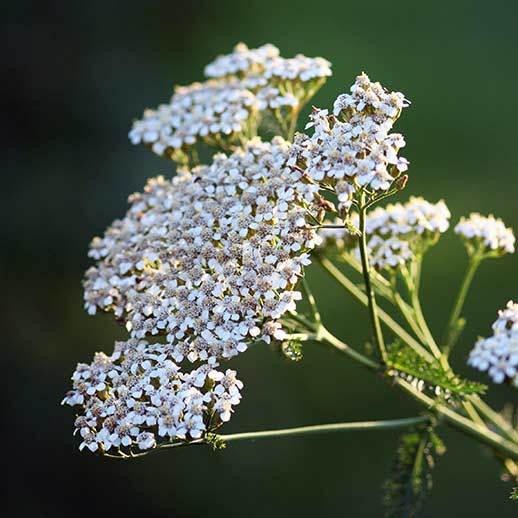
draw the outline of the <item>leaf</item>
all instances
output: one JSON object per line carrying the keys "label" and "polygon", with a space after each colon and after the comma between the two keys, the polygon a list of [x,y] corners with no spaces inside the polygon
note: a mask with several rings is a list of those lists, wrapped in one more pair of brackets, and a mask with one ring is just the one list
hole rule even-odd
{"label": "leaf", "polygon": [[511,500],[518,501],[518,487],[514,487],[512,490],[510,497]]}
{"label": "leaf", "polygon": [[412,431],[401,436],[391,468],[390,476],[383,486],[384,493],[383,500],[386,518],[412,518],[417,516],[426,497],[433,485],[432,472],[435,462],[434,456],[443,454],[445,449],[441,439],[436,434],[430,426],[424,429]]}
{"label": "leaf", "polygon": [[395,342],[388,347],[388,365],[399,373],[404,373],[414,379],[423,380],[428,387],[434,390],[439,387],[445,392],[455,396],[465,396],[473,394],[482,394],[486,391],[487,386],[480,383],[464,379],[445,371],[440,364],[436,361],[432,363],[426,361],[412,349],[405,346],[399,342]]}

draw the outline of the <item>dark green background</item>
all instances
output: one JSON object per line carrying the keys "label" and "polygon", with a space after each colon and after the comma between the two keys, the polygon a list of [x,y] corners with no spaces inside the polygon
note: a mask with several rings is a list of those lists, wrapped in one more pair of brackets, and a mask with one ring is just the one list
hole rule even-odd
{"label": "dark green background", "polygon": [[[6,54],[2,77],[4,109],[1,140],[8,167],[2,167],[1,210],[3,364],[7,378],[4,388],[4,474],[8,474],[8,516],[48,517],[137,516],[156,517],[381,516],[380,488],[396,443],[397,432],[336,435],[233,444],[223,453],[199,447],[172,451],[131,462],[111,461],[77,452],[78,441],[72,437],[73,411],[58,406],[76,362],[89,360],[95,350],[110,350],[114,339],[124,335],[110,317],[89,318],[82,310],[81,274],[89,263],[86,254],[89,239],[125,211],[127,195],[141,188],[147,176],[172,173],[171,164],[127,143],[131,119],[169,97],[171,85],[201,79],[204,64],[242,39],[253,46],[271,41],[287,56],[299,52],[331,59],[335,73],[314,102],[325,107],[363,70],[387,86],[404,92],[413,102],[397,126],[408,139],[405,154],[411,162],[408,194],[423,194],[432,201],[445,197],[455,218],[471,210],[494,211],[517,229],[518,3],[510,1],[308,1],[148,2],[64,1],[29,2],[19,0],[2,15]],[[416,405],[335,353],[308,344],[303,363],[290,364],[266,347],[256,347],[232,362],[246,383],[245,397],[227,431],[248,430],[326,422],[410,416],[416,412]],[[422,515],[429,517],[516,516],[518,507],[508,502],[509,486],[499,482],[499,467],[487,452],[459,433],[443,430],[449,451],[437,464],[434,490]],[[497,308],[516,295],[516,256],[483,265],[467,304],[469,325],[453,361],[463,372],[483,380],[463,365],[476,334],[488,333]],[[450,234],[428,255],[423,286],[425,306],[435,331],[442,325],[466,261],[462,247]],[[351,343],[362,344],[369,335],[364,313],[316,270],[309,273],[329,327]],[[517,396],[507,387],[492,388],[490,398],[496,405]]]}

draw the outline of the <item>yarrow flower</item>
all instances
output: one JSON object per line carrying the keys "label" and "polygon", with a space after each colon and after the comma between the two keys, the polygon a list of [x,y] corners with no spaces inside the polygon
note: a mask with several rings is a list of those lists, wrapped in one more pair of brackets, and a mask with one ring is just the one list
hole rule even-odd
{"label": "yarrow flower", "polygon": [[244,43],[239,43],[230,54],[218,56],[214,61],[205,67],[205,75],[210,78],[220,78],[236,76],[249,78],[257,80],[257,84],[265,84],[273,79],[308,82],[315,79],[325,78],[332,75],[331,70],[331,64],[326,60],[320,57],[312,58],[299,54],[292,58],[284,58],[280,56],[279,49],[271,44],[267,44],[255,49],[249,49]]}
{"label": "yarrow flower", "polygon": [[227,76],[233,76],[241,74],[244,76],[254,73],[261,74],[264,70],[265,64],[279,57],[280,53],[278,48],[270,44],[266,44],[256,49],[249,49],[245,43],[238,43],[234,48],[232,53],[218,56],[215,60],[206,66],[204,72],[206,77],[213,78],[223,78]]}
{"label": "yarrow flower", "polygon": [[210,166],[201,166],[181,173],[170,181],[160,177],[150,180],[143,193],[131,196],[131,207],[124,219],[115,221],[102,238],[94,238],[89,255],[99,262],[87,271],[85,283],[85,308],[93,315],[97,309],[112,312],[125,323],[132,337],[141,338],[150,335],[166,335],[169,344],[174,344],[174,360],[181,361],[185,355],[191,361],[232,357],[247,348],[247,343],[261,338],[266,341],[283,339],[284,333],[279,321],[286,312],[293,311],[301,295],[295,287],[310,261],[308,252],[321,241],[305,220],[319,186],[311,183],[298,171],[287,166],[289,143],[276,137],[270,144],[255,139],[228,157],[218,153]]}
{"label": "yarrow flower", "polygon": [[361,188],[376,192],[388,191],[393,185],[395,179],[408,169],[408,160],[398,156],[398,151],[406,145],[403,136],[399,134],[388,134],[403,107],[408,105],[401,93],[389,93],[378,83],[372,83],[366,75],[359,75],[349,94],[341,95],[335,102],[334,115],[329,116],[327,110],[315,109],[311,115],[311,122],[305,127],[314,129],[312,136],[298,135],[293,146],[291,163],[301,168],[315,181],[333,186],[339,195],[340,208],[345,211],[349,209],[353,195]]}
{"label": "yarrow flower", "polygon": [[497,320],[492,324],[493,334],[490,338],[479,338],[469,356],[468,364],[476,368],[481,371],[487,371],[493,382],[498,384],[507,381],[511,382],[514,386],[518,387],[518,304],[510,300],[505,309],[499,311]]}
{"label": "yarrow flower", "polygon": [[506,227],[501,219],[497,219],[492,215],[485,217],[478,213],[471,213],[468,218],[462,218],[454,229],[455,233],[462,237],[470,254],[479,252],[493,256],[499,256],[508,253],[514,253],[515,249],[515,237],[512,229]]}
{"label": "yarrow flower", "polygon": [[169,104],[164,104],[155,110],[148,109],[144,113],[143,119],[135,122],[129,136],[133,144],[144,144],[150,146],[153,152],[159,155],[166,154],[173,158],[180,149],[185,152],[199,140],[203,140],[211,145],[216,145],[218,139],[233,141],[237,135],[244,131],[248,124],[253,123],[253,118],[259,107],[259,100],[238,81],[221,82],[209,81],[204,83],[195,83],[186,87],[177,87]]}
{"label": "yarrow flower", "polygon": [[189,372],[183,372],[174,360],[171,347],[133,339],[126,342],[116,342],[113,354],[96,353],[91,364],[78,364],[72,377],[73,389],[67,393],[62,403],[81,408],[75,423],[75,432],[80,434],[82,441],[79,448],[122,455],[141,450],[148,450],[166,442],[197,440],[229,420],[236,405],[240,402],[243,385],[236,377],[236,372],[231,370],[217,371],[217,364],[202,366]]}
{"label": "yarrow flower", "polygon": [[[427,201],[420,197],[411,197],[409,201],[404,204],[399,203],[390,204],[385,207],[378,207],[369,213],[366,222],[367,245],[371,256],[371,262],[373,266],[379,269],[398,267],[412,260],[418,253],[422,253],[430,246],[436,243],[440,235],[449,228],[450,211],[442,200],[434,204]],[[339,247],[352,247],[359,256],[357,241],[345,224],[343,228],[321,229],[320,234],[323,239],[323,246],[333,244]],[[349,219],[349,224],[354,228],[359,225],[358,216],[355,212]]]}
{"label": "yarrow flower", "polygon": [[[183,87],[177,87],[169,103],[160,105],[156,110],[147,109],[141,120],[135,121],[129,135],[132,144],[145,144],[155,153],[185,163],[195,144],[201,141],[213,147],[232,146],[243,136],[249,138],[255,135],[260,121],[259,112],[272,111],[277,119],[294,111],[298,112],[331,73],[330,63],[321,58],[311,58],[301,55],[288,59],[280,57],[278,48],[268,44],[252,50],[239,43],[231,54],[219,57],[205,68],[205,74],[210,80]],[[288,110],[280,115],[278,109]]]}

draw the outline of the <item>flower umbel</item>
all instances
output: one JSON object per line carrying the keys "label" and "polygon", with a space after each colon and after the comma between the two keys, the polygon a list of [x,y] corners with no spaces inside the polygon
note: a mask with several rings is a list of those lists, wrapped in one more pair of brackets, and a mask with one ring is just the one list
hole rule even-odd
{"label": "flower umbel", "polygon": [[[369,213],[366,223],[367,243],[371,257],[371,264],[378,269],[393,269],[414,259],[416,255],[424,253],[429,247],[436,243],[439,238],[449,227],[450,212],[443,200],[433,204],[420,197],[411,197],[409,201],[405,203],[390,204],[385,207],[378,207]],[[324,244],[336,244],[339,248],[346,247],[352,247],[358,256],[357,240],[351,233],[347,226],[336,229],[321,229],[320,234],[324,240]],[[353,228],[358,226],[358,216],[355,212],[350,218],[349,222]]]}
{"label": "flower umbel", "polygon": [[494,383],[501,383],[507,380],[518,388],[518,305],[512,301],[509,301],[505,309],[499,311],[497,320],[492,324],[493,334],[490,338],[479,338],[469,356],[468,364],[476,368],[481,371],[486,371],[489,375]]}
{"label": "flower umbel", "polygon": [[512,229],[506,227],[502,220],[498,219],[491,215],[486,217],[478,213],[471,213],[467,219],[463,217],[455,227],[454,231],[463,239],[470,254],[479,253],[488,257],[500,256],[509,253],[514,253],[515,249],[515,237]]}
{"label": "flower umbel", "polygon": [[355,193],[362,191],[372,195],[390,190],[395,180],[408,168],[407,160],[398,156],[398,151],[406,145],[403,136],[395,133],[388,134],[403,107],[408,106],[401,93],[389,93],[378,83],[371,83],[367,75],[361,74],[351,89],[351,94],[340,95],[335,102],[335,115],[329,116],[327,110],[315,109],[311,115],[311,122],[305,127],[314,129],[312,136],[298,135],[294,143],[291,162],[306,171],[313,180],[333,187],[337,193],[341,209],[346,212],[350,207]]}
{"label": "flower umbel", "polygon": [[262,338],[266,340],[283,338],[282,328],[277,321],[288,311],[293,311],[300,294],[295,287],[310,259],[307,252],[320,242],[316,232],[306,224],[306,215],[312,203],[317,186],[303,181],[301,173],[286,166],[289,144],[277,137],[271,144],[253,140],[230,156],[216,155],[212,164],[181,173],[170,182],[161,177],[149,181],[144,193],[131,196],[131,207],[124,219],[115,221],[103,238],[93,239],[89,255],[100,262],[87,272],[85,283],[85,307],[92,315],[98,309],[113,312],[117,318],[122,319],[133,337],[164,334],[169,344],[175,344],[175,359],[180,362],[185,355],[192,361],[213,358],[229,358],[246,349],[248,342]]}
{"label": "flower umbel", "polygon": [[234,407],[240,402],[243,385],[236,377],[236,372],[228,369],[224,372],[216,370],[217,365],[204,365],[189,372],[183,372],[174,360],[171,347],[133,339],[126,342],[116,342],[113,354],[96,353],[92,364],[79,364],[72,377],[74,387],[63,400],[63,404],[80,407],[80,412],[74,425],[83,440],[79,448],[122,456],[149,449],[166,442],[198,440],[230,419]]}

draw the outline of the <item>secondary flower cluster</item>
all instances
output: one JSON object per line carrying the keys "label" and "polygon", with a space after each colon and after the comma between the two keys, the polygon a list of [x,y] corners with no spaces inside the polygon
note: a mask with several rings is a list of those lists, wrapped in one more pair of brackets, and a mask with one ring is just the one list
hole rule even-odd
{"label": "secondary flower cluster", "polygon": [[[429,202],[420,197],[411,197],[409,201],[404,204],[399,203],[390,204],[385,207],[378,207],[369,213],[366,222],[367,245],[370,253],[371,264],[377,269],[394,268],[400,266],[413,259],[416,254],[424,252],[427,248],[436,242],[440,235],[449,228],[450,213],[446,205],[442,200],[435,204]],[[353,239],[346,227],[337,229],[322,229],[320,232],[325,244],[334,244],[339,247],[348,246],[354,247],[358,255],[357,240]],[[358,216],[355,212],[349,219],[353,227],[358,227]]]}
{"label": "secondary flower cluster", "polygon": [[514,386],[518,387],[518,305],[512,301],[509,301],[506,308],[498,312],[498,319],[492,324],[493,336],[486,338],[479,338],[469,356],[468,364],[476,368],[481,371],[487,371],[494,383],[501,383],[506,380],[510,381]]}
{"label": "secondary flower cluster", "polygon": [[85,308],[93,315],[97,309],[112,312],[124,323],[133,338],[163,334],[174,347],[173,356],[176,362],[186,356],[190,361],[229,358],[245,350],[249,341],[279,339],[285,337],[279,319],[287,312],[295,309],[296,301],[302,297],[294,288],[303,273],[303,267],[310,262],[308,252],[321,241],[305,219],[319,186],[308,182],[300,172],[286,166],[289,144],[281,138],[275,138],[270,144],[255,139],[229,156],[216,155],[211,165],[184,171],[170,181],[160,177],[150,180],[143,193],[131,196],[131,207],[124,219],[115,221],[102,238],[94,238],[89,255],[99,262],[87,271],[85,282]]}
{"label": "secondary flower cluster", "polygon": [[110,452],[122,455],[141,450],[148,450],[163,442],[196,440],[230,419],[233,408],[240,402],[243,385],[236,377],[236,372],[231,370],[224,372],[216,370],[217,364],[207,364],[189,372],[183,372],[173,360],[172,348],[160,344],[152,344],[134,339],[126,342],[116,342],[113,354],[96,353],[91,364],[79,364],[72,377],[74,387],[63,400],[63,404],[81,407],[81,412],[75,422],[75,432],[79,432],[82,439],[80,450],[86,448],[91,451]]}
{"label": "secondary flower cluster", "polygon": [[298,135],[293,146],[292,163],[304,170],[314,180],[335,187],[342,210],[348,210],[353,196],[360,188],[366,189],[372,193],[389,190],[395,179],[409,167],[407,160],[398,156],[398,152],[405,144],[403,135],[389,132],[402,110],[408,104],[402,93],[388,92],[378,83],[371,82],[365,73],[356,78],[356,82],[351,88],[351,93],[342,95],[335,100],[334,111],[335,115],[329,116],[327,110],[315,109],[311,115],[311,122],[306,126],[314,129],[312,136]]}
{"label": "secondary flower cluster", "polygon": [[200,139],[205,139],[212,144],[212,139],[223,138],[242,132],[259,107],[257,98],[238,80],[223,83],[212,81],[201,83],[195,83],[186,87],[177,87],[170,103],[161,105],[155,110],[147,109],[141,120],[135,122],[129,134],[132,144],[145,144],[150,146],[153,152],[159,155],[166,153],[174,158],[174,152],[193,145]]}
{"label": "secondary flower cluster", "polygon": [[506,253],[514,253],[515,237],[511,228],[507,228],[501,219],[497,219],[492,215],[485,217],[478,213],[471,213],[467,219],[463,217],[454,229],[455,233],[462,237],[469,251],[472,253],[480,251],[485,254],[496,255],[502,255]]}
{"label": "secondary flower cluster", "polygon": [[311,58],[301,55],[288,59],[281,57],[277,48],[269,44],[256,49],[249,49],[243,44],[238,44],[231,54],[219,57],[205,68],[205,75],[210,79],[203,83],[195,83],[189,86],[176,88],[170,102],[162,105],[156,110],[146,110],[142,119],[135,122],[129,134],[132,144],[146,144],[158,155],[166,155],[175,160],[181,161],[199,140],[213,146],[227,146],[238,141],[240,136],[250,137],[255,134],[259,120],[259,113],[266,110],[276,111],[284,107],[289,112],[300,108],[331,73],[330,63],[322,58]]}

